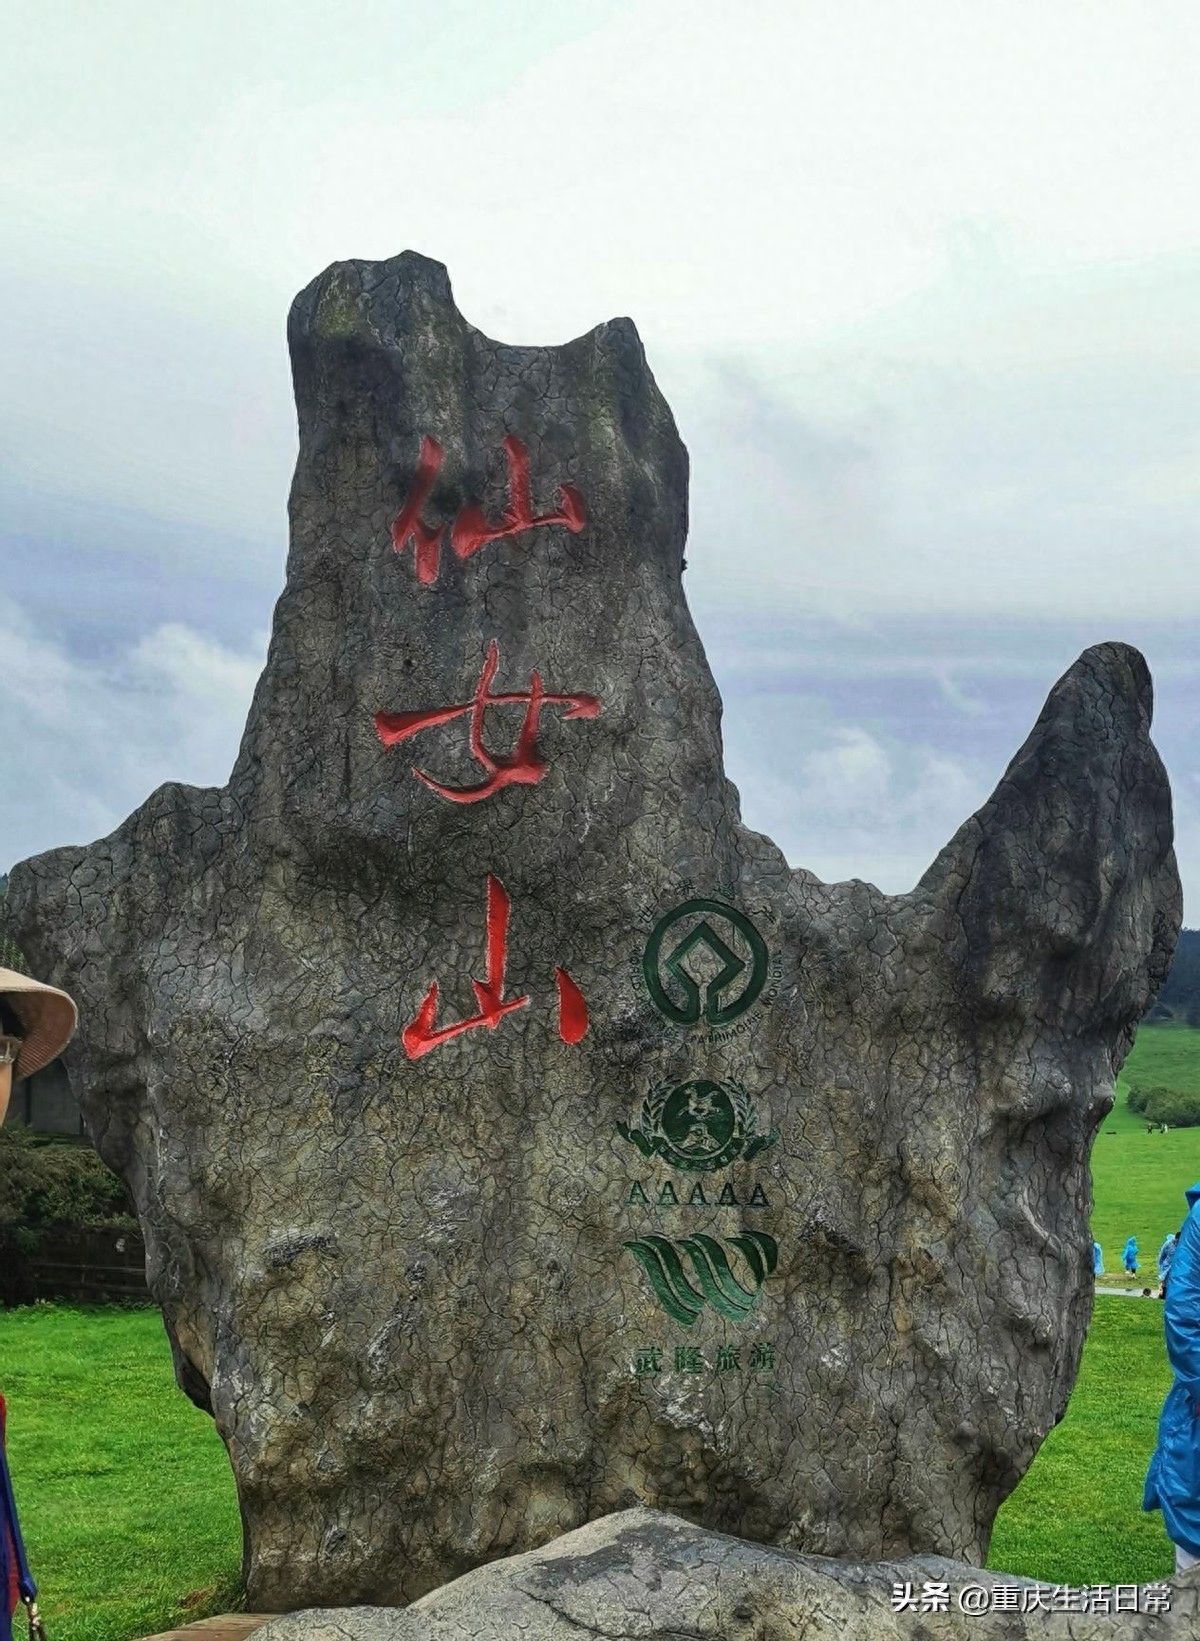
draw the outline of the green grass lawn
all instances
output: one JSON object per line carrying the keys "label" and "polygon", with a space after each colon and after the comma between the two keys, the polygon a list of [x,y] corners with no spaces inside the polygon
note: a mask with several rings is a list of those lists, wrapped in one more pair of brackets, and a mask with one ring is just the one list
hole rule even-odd
{"label": "green grass lawn", "polygon": [[[124,1641],[239,1606],[240,1525],[231,1471],[214,1427],[175,1387],[165,1333],[154,1308],[39,1306],[0,1312],[0,1383],[10,1403],[9,1451],[28,1546],[53,1641]],[[1141,1513],[1142,1486],[1170,1376],[1158,1302],[1099,1296],[1067,1417],[1050,1432],[1024,1480],[999,1512],[987,1565],[994,1569],[1069,1584],[1146,1582],[1171,1575],[1173,1553],[1159,1516]],[[1128,1235],[1136,1234],[1150,1281],[1157,1247],[1183,1217],[1183,1188],[1200,1179],[1200,1129],[1150,1135],[1122,1103],[1128,1080],[1188,1088],[1200,1086],[1200,1032],[1165,1024],[1143,1029],[1123,1074],[1114,1111],[1102,1126],[1093,1150],[1094,1226],[1112,1273]]]}
{"label": "green grass lawn", "polygon": [[[53,1641],[123,1641],[238,1606],[240,1530],[232,1477],[215,1428],[174,1386],[170,1356],[157,1310],[38,1305],[0,1316],[0,1361],[12,1408],[9,1445],[27,1543]],[[1100,1297],[1067,1417],[1048,1437],[1023,1483],[1000,1510],[988,1567],[1059,1583],[1144,1582],[1170,1575],[1174,1556],[1158,1516],[1139,1510],[1145,1470],[1170,1375],[1162,1344],[1160,1306],[1151,1303]]]}
{"label": "green grass lawn", "polygon": [[[1076,1386],[1063,1422],[1049,1433],[1029,1472],[998,1514],[988,1566],[1061,1582],[1081,1583],[1145,1581],[1170,1575],[1174,1556],[1159,1515],[1140,1512],[1142,1489],[1163,1400],[1171,1382],[1159,1302],[1098,1296]],[[1200,1180],[1200,1127],[1147,1135],[1145,1122],[1124,1105],[1129,1082],[1200,1091],[1200,1032],[1175,1024],[1143,1026],[1118,1080],[1116,1104],[1096,1136],[1092,1151],[1093,1234],[1102,1244],[1106,1273],[1099,1286],[1157,1288],[1156,1253],[1167,1235],[1178,1228],[1186,1212],[1185,1188]],[[1139,1242],[1139,1276],[1125,1278],[1120,1255],[1130,1234]]]}
{"label": "green grass lawn", "polygon": [[1200,1032],[1174,1023],[1142,1027],[1117,1084],[1117,1102],[1096,1136],[1092,1156],[1094,1202],[1092,1232],[1102,1246],[1106,1273],[1101,1285],[1124,1286],[1120,1256],[1130,1234],[1137,1237],[1139,1256],[1139,1286],[1156,1283],[1156,1254],[1167,1235],[1178,1229],[1186,1212],[1185,1189],[1200,1180],[1200,1127],[1147,1134],[1145,1120],[1130,1112],[1123,1101],[1130,1082],[1163,1086],[1188,1092],[1200,1090]]}
{"label": "green grass lawn", "polygon": [[126,1641],[239,1606],[240,1524],[231,1470],[213,1423],[175,1387],[169,1347],[157,1308],[37,1306],[0,1311],[0,1379],[9,1409],[8,1450],[23,1533],[51,1641]]}
{"label": "green grass lawn", "polygon": [[987,1561],[988,1568],[1075,1586],[1100,1583],[1142,1583],[1172,1576],[1175,1555],[1159,1514],[1140,1510],[1146,1472],[1156,1441],[1158,1418],[1172,1378],[1163,1340],[1162,1306],[1156,1301],[1098,1295],[1074,1391],[1063,1421],[1049,1432],[1029,1471],[999,1512]]}

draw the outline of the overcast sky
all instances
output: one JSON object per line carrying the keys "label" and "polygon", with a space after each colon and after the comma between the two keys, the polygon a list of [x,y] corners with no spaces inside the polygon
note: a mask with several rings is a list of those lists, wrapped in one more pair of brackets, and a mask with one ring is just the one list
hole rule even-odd
{"label": "overcast sky", "polygon": [[561,343],[614,315],[632,316],[693,457],[688,595],[724,697],[727,760],[749,823],[774,835],[796,865],[905,891],[1000,776],[1057,677],[1088,643],[1120,638],[1144,649],[1157,682],[1156,738],[1172,777],[1188,923],[1200,922],[1200,14],[1194,0],[904,0],[633,0],[443,0],[435,7],[398,0],[213,0],[188,8],[131,0],[10,6],[0,76],[0,480],[0,704],[11,756],[0,816],[0,871],[32,852],[103,835],[165,779],[223,784],[235,753],[282,579],[295,427],[283,326],[291,297],[331,261],[416,250],[445,262],[465,317],[506,343]]}

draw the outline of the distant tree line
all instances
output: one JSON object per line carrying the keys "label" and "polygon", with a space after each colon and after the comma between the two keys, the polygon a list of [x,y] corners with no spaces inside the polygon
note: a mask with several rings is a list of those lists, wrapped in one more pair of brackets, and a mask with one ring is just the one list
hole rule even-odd
{"label": "distant tree line", "polygon": [[1200,1030],[1200,930],[1184,929],[1181,934],[1170,973],[1162,991],[1146,1017],[1147,1022],[1175,1020]]}
{"label": "distant tree line", "polygon": [[1133,1084],[1125,1095],[1128,1109],[1146,1119],[1149,1125],[1164,1126],[1170,1128],[1200,1126],[1200,1094],[1183,1092],[1160,1086],[1149,1086]]}

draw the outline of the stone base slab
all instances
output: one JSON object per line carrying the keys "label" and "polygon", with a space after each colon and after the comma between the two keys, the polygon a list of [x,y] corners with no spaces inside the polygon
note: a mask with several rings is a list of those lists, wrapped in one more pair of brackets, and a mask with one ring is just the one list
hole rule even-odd
{"label": "stone base slab", "polygon": [[[370,1607],[311,1610],[277,1618],[257,1633],[256,1641],[515,1641],[761,1641],[1020,1641],[1200,1641],[1200,1568],[1169,1584],[1107,1586],[1110,1605],[1135,1599],[1140,1611],[1053,1611],[1056,1587],[934,1556],[870,1563],[798,1555],[706,1530],[663,1512],[635,1509],[610,1515],[528,1553],[478,1568],[402,1609]],[[910,1590],[914,1606],[896,1611],[892,1592]],[[1039,1590],[1044,1604],[1024,1610]],[[1166,1600],[1167,1611],[1146,1611]],[[945,1589],[946,1611],[936,1592]]]}
{"label": "stone base slab", "polygon": [[212,1617],[148,1637],[143,1641],[243,1641],[254,1632],[259,1631],[276,1615],[260,1613],[230,1613]]}

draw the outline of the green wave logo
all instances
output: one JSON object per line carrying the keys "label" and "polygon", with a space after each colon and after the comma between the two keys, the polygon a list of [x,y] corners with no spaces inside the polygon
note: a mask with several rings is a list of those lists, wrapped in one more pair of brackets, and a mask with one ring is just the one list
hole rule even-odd
{"label": "green wave logo", "polygon": [[[659,1235],[650,1235],[622,1244],[633,1254],[645,1272],[660,1304],[673,1319],[687,1327],[693,1326],[707,1303],[729,1320],[743,1320],[756,1305],[763,1284],[777,1267],[778,1245],[768,1234],[751,1230],[743,1235],[727,1239],[727,1246],[739,1252],[750,1272],[753,1287],[746,1287],[735,1274],[725,1247],[716,1238],[698,1233],[677,1243]],[[686,1271],[681,1255],[686,1256],[691,1269]]]}

